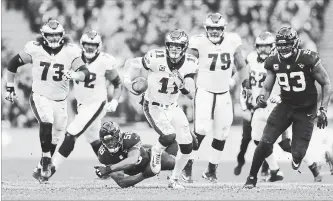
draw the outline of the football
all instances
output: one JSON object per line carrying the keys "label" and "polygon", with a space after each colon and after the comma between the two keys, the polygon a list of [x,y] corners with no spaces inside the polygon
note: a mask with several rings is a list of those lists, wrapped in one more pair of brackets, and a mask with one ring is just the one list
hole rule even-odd
{"label": "football", "polygon": [[146,91],[148,87],[148,83],[146,78],[142,77],[138,77],[133,80],[132,89],[139,94],[141,94]]}

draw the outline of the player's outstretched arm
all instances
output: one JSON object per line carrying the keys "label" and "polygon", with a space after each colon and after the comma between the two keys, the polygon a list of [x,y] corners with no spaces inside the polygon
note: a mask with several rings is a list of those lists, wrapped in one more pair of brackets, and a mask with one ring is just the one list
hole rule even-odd
{"label": "player's outstretched arm", "polygon": [[113,70],[107,70],[105,74],[107,80],[108,80],[112,83],[114,87],[113,98],[109,104],[108,102],[107,109],[109,112],[113,112],[116,111],[122,91],[122,86],[121,82],[120,77],[116,69],[111,69]]}
{"label": "player's outstretched arm", "polygon": [[18,68],[28,63],[32,63],[32,60],[31,55],[28,54],[24,52],[20,52],[12,58],[11,59],[8,64],[7,71],[7,76],[6,91],[7,91],[5,99],[9,101],[13,102],[16,97],[14,85],[15,76]]}
{"label": "player's outstretched arm", "polygon": [[138,183],[146,179],[143,175],[143,173],[140,173],[136,175],[130,176],[125,176],[123,172],[124,171],[119,171],[110,174],[111,178],[122,188],[125,188],[133,186]]}
{"label": "player's outstretched arm", "polygon": [[329,103],[330,97],[332,93],[331,88],[331,83],[328,75],[326,70],[325,70],[323,66],[320,62],[315,66],[314,67],[312,71],[313,75],[313,76],[317,82],[321,85],[322,89],[322,94],[321,107],[325,108],[327,110],[328,105]]}
{"label": "player's outstretched arm", "polygon": [[124,67],[124,85],[131,93],[135,95],[140,95],[135,91],[134,91],[132,87],[134,82],[136,78],[141,77],[145,78],[147,80],[148,75],[148,71],[144,66],[142,57],[136,57],[138,58],[130,59],[126,60]]}
{"label": "player's outstretched arm", "polygon": [[86,66],[84,62],[81,57],[76,57],[73,61],[71,67],[72,71],[65,71],[63,75],[63,79],[65,80],[69,80],[72,79],[76,81],[80,81],[83,82],[87,79],[89,78],[89,71]]}
{"label": "player's outstretched arm", "polygon": [[234,63],[237,71],[232,78],[233,82],[233,84],[231,84],[231,88],[232,88],[236,85],[238,85],[243,82],[243,80],[247,78],[249,74],[248,69],[246,64],[245,59],[243,56],[242,51],[242,45],[238,46],[234,54]]}

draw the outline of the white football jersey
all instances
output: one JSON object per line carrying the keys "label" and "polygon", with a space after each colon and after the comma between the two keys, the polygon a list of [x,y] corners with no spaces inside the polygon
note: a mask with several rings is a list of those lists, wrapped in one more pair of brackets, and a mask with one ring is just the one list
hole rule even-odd
{"label": "white football jersey", "polygon": [[85,82],[75,82],[74,87],[75,97],[80,104],[87,104],[95,102],[99,102],[103,101],[107,99],[106,79],[105,75],[107,70],[114,70],[116,62],[114,57],[106,53],[101,52],[97,58],[91,63],[85,63],[89,71],[89,79],[86,79]]}
{"label": "white football jersey", "polygon": [[[67,97],[69,90],[69,81],[64,81],[62,78],[64,70],[69,70],[72,68],[72,64],[73,60],[80,56],[81,50],[77,45],[73,44],[68,44],[64,45],[60,51],[55,55],[51,55],[43,49],[42,45],[35,41],[30,41],[25,45],[24,52],[30,55],[32,59],[32,76],[33,80],[32,87],[32,91],[52,100],[63,100]],[[73,71],[78,70],[76,69],[72,69]]]}
{"label": "white football jersey", "polygon": [[[149,101],[156,102],[167,105],[169,105],[177,102],[180,93],[177,86],[175,82],[176,79],[171,71],[169,67],[170,63],[168,65],[166,51],[165,49],[153,49],[146,54],[143,59],[144,67],[149,70],[148,77],[148,88],[145,94],[145,99]],[[180,67],[177,68],[182,77],[185,78],[188,76],[192,76],[197,73],[198,67],[198,59],[193,56],[189,54],[185,53],[184,57],[179,63]]]}
{"label": "white football jersey", "polygon": [[224,34],[224,38],[221,44],[214,44],[207,38],[205,34],[201,34],[196,36],[191,37],[189,44],[189,48],[197,49],[199,53],[199,70],[196,84],[198,87],[213,93],[220,93],[224,92],[229,91],[229,85],[232,75],[232,69],[235,51],[242,43],[241,39],[238,34],[225,32]]}
{"label": "white football jersey", "polygon": [[[264,62],[259,62],[258,59],[258,55],[256,51],[252,51],[247,57],[247,60],[250,72],[250,76],[249,77],[251,86],[252,96],[252,105],[255,106],[256,104],[256,100],[263,86],[264,82],[266,78],[267,71],[264,67]],[[280,93],[279,87],[276,82],[271,93],[271,96],[275,96],[280,94]]]}

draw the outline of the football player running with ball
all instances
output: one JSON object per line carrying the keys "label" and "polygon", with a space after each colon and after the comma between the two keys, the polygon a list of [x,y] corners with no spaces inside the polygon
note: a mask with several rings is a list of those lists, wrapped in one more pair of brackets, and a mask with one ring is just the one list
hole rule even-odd
{"label": "football player running with ball", "polygon": [[[77,106],[78,114],[75,116],[73,121],[68,125],[64,140],[59,148],[58,152],[52,157],[52,176],[62,163],[70,154],[74,148],[76,139],[83,135],[86,137],[96,155],[101,144],[98,134],[101,125],[101,121],[106,112],[114,112],[116,110],[121,93],[121,85],[120,78],[116,69],[115,68],[116,63],[115,58],[108,54],[101,51],[102,45],[101,36],[96,31],[92,30],[83,34],[80,40],[80,44],[82,49],[82,54],[81,56],[89,70],[89,76],[83,83],[75,82],[74,85],[74,90],[78,105]],[[107,103],[107,94],[106,83],[111,82],[114,87],[114,92],[112,101]]]}
{"label": "football player running with ball", "polygon": [[29,101],[33,112],[39,124],[39,134],[42,153],[42,158],[33,172],[33,177],[38,180],[51,176],[51,157],[55,151],[58,142],[60,138],[65,132],[67,124],[67,103],[66,99],[69,92],[69,78],[78,81],[83,81],[88,78],[89,72],[86,67],[80,56],[81,52],[80,48],[73,44],[69,43],[69,39],[65,35],[64,27],[56,20],[50,19],[40,28],[41,36],[35,41],[27,42],[23,51],[13,57],[10,61],[8,66],[6,90],[7,90],[6,100],[13,101],[16,96],[15,92],[14,81],[15,75],[19,67],[29,63],[32,63],[32,92]]}
{"label": "football player running with ball", "polygon": [[[247,73],[245,60],[242,55],[242,41],[238,34],[224,31],[227,25],[225,17],[218,13],[209,14],[204,23],[206,32],[190,39],[188,52],[198,58],[199,62],[199,69],[196,80],[197,87],[194,100],[194,132],[198,140],[199,147],[206,135],[212,135],[213,139],[211,145],[208,155],[208,166],[202,177],[212,182],[217,182],[216,172],[233,119],[233,112],[232,101],[229,90],[243,81],[247,77]],[[183,180],[187,182],[192,182],[192,170],[193,160],[191,159],[187,164],[182,176]],[[237,72],[232,78],[232,64],[235,64]]]}
{"label": "football player running with ball", "polygon": [[127,61],[125,65],[126,70],[124,80],[125,85],[133,94],[138,94],[143,91],[134,91],[133,88],[136,87],[139,75],[147,78],[148,87],[144,95],[143,108],[145,115],[150,124],[159,135],[158,142],[152,147],[151,166],[152,171],[157,175],[161,169],[161,159],[163,151],[168,147],[176,143],[176,138],[180,148],[175,159],[175,166],[169,181],[169,187],[174,188],[181,189],[185,188],[178,182],[182,170],[190,157],[193,147],[192,143],[193,139],[190,129],[188,119],[180,107],[178,107],[177,101],[180,93],[193,97],[195,89],[194,77],[197,72],[198,66],[198,60],[193,56],[185,52],[188,46],[188,36],[183,30],[175,29],[167,34],[165,40],[166,49],[155,49],[148,51],[139,64],[137,59]]}
{"label": "football player running with ball", "polygon": [[[331,84],[326,71],[322,65],[318,54],[309,50],[299,49],[299,39],[296,31],[290,27],[283,27],[276,33],[276,47],[277,51],[266,59],[264,67],[267,71],[266,79],[263,87],[259,95],[256,100],[258,106],[264,108],[267,106],[267,101],[270,95],[276,79],[281,88],[281,103],[278,103],[270,114],[263,132],[263,135],[255,151],[250,172],[244,187],[249,188],[255,187],[257,182],[257,176],[259,169],[263,162],[273,151],[273,145],[279,136],[290,126],[292,126],[292,140],[291,144],[292,166],[293,170],[298,170],[305,155],[311,139],[315,121],[317,117],[317,126],[323,130],[327,125],[327,108],[331,93]],[[322,86],[322,96],[319,110],[317,110],[317,98],[318,94],[315,85],[315,80]]]}
{"label": "football player running with ball", "polygon": [[[124,188],[132,186],[148,178],[155,176],[150,167],[151,147],[150,145],[143,145],[139,135],[132,132],[122,132],[117,124],[113,122],[104,122],[99,132],[100,139],[102,143],[98,151],[98,160],[104,165],[94,166],[97,177],[104,179],[111,177],[120,187]],[[177,144],[162,152],[161,163],[161,170],[173,170],[175,163],[175,158],[178,148]]]}

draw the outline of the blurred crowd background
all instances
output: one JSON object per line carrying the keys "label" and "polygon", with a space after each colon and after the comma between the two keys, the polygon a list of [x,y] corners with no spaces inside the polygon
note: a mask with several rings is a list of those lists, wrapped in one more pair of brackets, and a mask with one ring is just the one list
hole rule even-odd
{"label": "blurred crowd background", "polygon": [[[20,24],[9,24],[15,21],[15,16],[23,16],[22,24],[28,25],[17,33],[17,37],[24,35],[31,35],[30,40],[34,40],[34,35],[39,33],[40,26],[48,19],[53,18],[58,19],[64,26],[67,33],[77,44],[83,32],[92,29],[98,30],[103,37],[103,50],[117,58],[117,64],[122,75],[122,65],[126,59],[144,55],[151,48],[163,47],[165,33],[174,28],[182,28],[191,36],[205,31],[202,23],[209,12],[220,12],[225,14],[229,22],[226,30],[238,33],[242,37],[244,48],[244,56],[254,49],[254,38],[263,31],[276,32],[282,25],[290,25],[297,30],[302,41],[301,47],[317,51],[321,54],[321,50],[326,51],[333,51],[325,46],[321,47],[323,37],[327,29],[325,14],[330,4],[330,0],[188,0],[48,0],[2,0],[2,17],[10,13],[11,19],[1,23],[6,25],[7,36],[2,35],[1,52],[2,89],[4,89],[5,73],[9,59],[21,49],[22,49],[27,41],[15,40],[15,34],[11,34],[9,30],[13,29]],[[17,91],[19,98],[13,105],[4,100],[4,90],[2,90],[2,119],[7,121],[14,127],[32,127],[37,123],[31,111],[28,100],[31,90],[31,65],[20,69],[16,79]],[[145,120],[139,104],[140,97],[135,97],[124,90],[120,105],[116,113],[108,114],[109,118],[116,118],[119,123],[128,123]],[[179,103],[184,109],[190,121],[193,119],[191,101],[181,97]],[[235,123],[239,122],[240,118],[238,114],[238,94],[237,90],[233,92],[234,99]],[[75,100],[70,95],[69,103],[72,116],[75,110]],[[111,94],[113,89],[109,87]]]}

